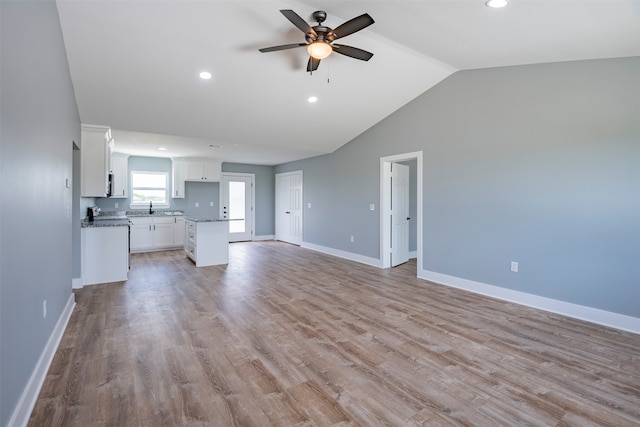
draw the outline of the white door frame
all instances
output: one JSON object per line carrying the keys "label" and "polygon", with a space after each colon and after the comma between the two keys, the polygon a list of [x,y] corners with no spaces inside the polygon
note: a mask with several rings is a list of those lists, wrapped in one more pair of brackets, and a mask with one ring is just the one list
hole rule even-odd
{"label": "white door frame", "polygon": [[[222,172],[221,177],[234,177],[251,178],[250,195],[251,204],[250,209],[251,215],[250,219],[246,224],[251,230],[251,241],[253,241],[255,237],[255,173],[242,173],[226,172]],[[220,205],[220,212],[219,214],[222,219],[223,215],[222,208],[223,202],[223,193],[224,189],[220,188],[219,196],[220,200],[219,207]],[[224,182],[224,179],[221,179],[221,187]]]}
{"label": "white door frame", "polygon": [[416,273],[422,269],[423,251],[423,151],[417,151],[408,153],[382,157],[380,159],[380,256],[382,269],[391,267],[391,263],[390,250],[391,246],[390,225],[390,208],[391,192],[390,181],[391,163],[407,161],[416,159],[417,165],[417,216],[416,220],[417,228],[417,269]]}

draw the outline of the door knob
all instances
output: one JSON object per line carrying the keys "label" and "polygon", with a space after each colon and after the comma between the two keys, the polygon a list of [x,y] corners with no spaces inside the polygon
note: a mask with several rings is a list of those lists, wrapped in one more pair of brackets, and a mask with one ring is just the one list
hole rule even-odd
{"label": "door knob", "polygon": [[284,212],[287,214],[288,214],[292,213],[289,211]]}

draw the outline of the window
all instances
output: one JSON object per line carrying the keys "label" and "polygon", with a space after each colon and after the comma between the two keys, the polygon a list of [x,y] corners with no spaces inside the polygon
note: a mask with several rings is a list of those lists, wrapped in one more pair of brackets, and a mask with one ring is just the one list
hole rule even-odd
{"label": "window", "polygon": [[168,173],[164,172],[149,172],[131,171],[131,194],[132,192],[131,203],[131,207],[148,207],[151,201],[155,206],[160,207],[163,205],[168,205]]}

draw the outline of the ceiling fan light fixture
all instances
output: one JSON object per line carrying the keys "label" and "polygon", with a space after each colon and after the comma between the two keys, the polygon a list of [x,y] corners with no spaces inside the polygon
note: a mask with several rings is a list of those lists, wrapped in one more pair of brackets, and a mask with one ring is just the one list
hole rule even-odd
{"label": "ceiling fan light fixture", "polygon": [[487,0],[485,3],[486,6],[493,8],[501,8],[507,6],[508,2],[508,0]]}
{"label": "ceiling fan light fixture", "polygon": [[320,60],[327,58],[332,52],[332,48],[330,44],[326,42],[322,41],[316,41],[311,43],[307,47],[307,51],[311,57]]}

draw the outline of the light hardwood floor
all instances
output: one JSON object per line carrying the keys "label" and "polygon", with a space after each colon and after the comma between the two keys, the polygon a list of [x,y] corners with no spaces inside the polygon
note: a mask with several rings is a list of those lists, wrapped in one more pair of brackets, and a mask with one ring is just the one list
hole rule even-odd
{"label": "light hardwood floor", "polygon": [[133,255],[129,281],[86,287],[76,292],[77,305],[51,367],[30,420],[29,426],[377,426],[381,425],[404,426],[640,426],[640,336],[426,282],[415,278],[415,261],[386,271],[277,242],[232,243],[228,266],[197,268],[178,251]]}

